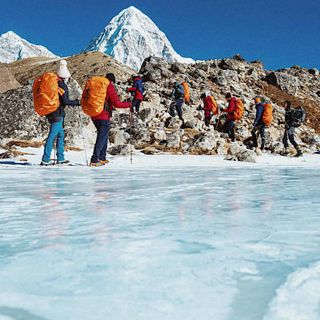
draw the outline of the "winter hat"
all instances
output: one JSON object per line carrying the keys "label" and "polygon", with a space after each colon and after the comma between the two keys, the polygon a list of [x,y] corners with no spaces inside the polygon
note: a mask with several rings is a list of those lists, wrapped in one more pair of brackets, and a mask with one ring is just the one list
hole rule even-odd
{"label": "winter hat", "polygon": [[62,78],[70,78],[71,76],[71,75],[67,67],[67,61],[65,60],[60,60],[59,65],[57,71],[57,75]]}
{"label": "winter hat", "polygon": [[232,96],[231,93],[227,93],[225,97],[227,99],[231,99]]}
{"label": "winter hat", "polygon": [[255,103],[261,103],[262,102],[260,97],[256,97],[255,99]]}
{"label": "winter hat", "polygon": [[200,97],[200,99],[204,99],[208,96],[207,95],[206,93],[202,93]]}
{"label": "winter hat", "polygon": [[107,75],[106,73],[106,78],[112,82],[115,83],[116,82],[115,75],[112,73],[108,73]]}

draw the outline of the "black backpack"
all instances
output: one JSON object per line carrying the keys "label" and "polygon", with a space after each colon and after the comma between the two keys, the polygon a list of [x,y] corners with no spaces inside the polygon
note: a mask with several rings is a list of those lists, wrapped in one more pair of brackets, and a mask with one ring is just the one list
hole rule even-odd
{"label": "black backpack", "polygon": [[294,127],[298,127],[304,122],[306,118],[306,114],[303,108],[301,107],[294,109],[290,112],[292,112],[292,126]]}

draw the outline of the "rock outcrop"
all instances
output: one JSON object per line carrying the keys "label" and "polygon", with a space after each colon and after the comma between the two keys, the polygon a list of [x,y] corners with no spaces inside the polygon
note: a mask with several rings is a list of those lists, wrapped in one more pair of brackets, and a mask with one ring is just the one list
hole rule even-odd
{"label": "rock outcrop", "polygon": [[[282,105],[285,100],[291,100],[294,106],[302,105],[308,113],[307,121],[297,131],[297,139],[304,152],[313,152],[320,149],[320,126],[318,122],[320,118],[319,98],[320,84],[318,69],[304,69],[295,67],[278,71],[265,71],[260,61],[248,62],[238,55],[231,59],[202,61],[194,64],[170,63],[160,58],[150,57],[144,61],[140,73],[144,80],[147,93],[139,114],[130,119],[128,110],[116,110],[113,114],[109,152],[113,154],[127,154],[132,151],[140,150],[148,154],[163,152],[171,152],[179,154],[218,154],[234,160],[255,162],[256,153],[245,148],[250,145],[251,129],[255,114],[253,99],[257,95],[273,102],[274,112],[274,121],[266,131],[266,148],[268,152],[279,153],[282,149],[283,125],[278,124],[284,120],[284,112]],[[44,139],[47,133],[47,125],[45,119],[40,118],[34,114],[32,103],[31,87],[28,83],[44,71],[54,70],[55,62],[31,67],[29,62],[25,70],[20,63],[9,64],[9,68],[23,86],[0,95],[0,139],[18,138],[29,139],[33,138]],[[128,85],[127,80],[133,71],[100,53],[88,53],[69,58],[70,71],[82,88],[89,76],[114,72],[119,80],[116,86],[122,100],[127,97],[125,90]],[[202,91],[213,95],[220,106],[226,107],[225,93],[230,92],[243,100],[245,107],[244,118],[236,123],[236,143],[231,149],[237,149],[237,152],[230,152],[230,141],[222,129],[226,117],[223,113],[213,118],[209,129],[204,125],[203,112],[198,107],[201,103],[199,98]],[[66,131],[67,143],[82,146],[82,135],[89,143],[94,143],[95,131],[90,120],[76,108],[68,108],[66,120]],[[182,128],[178,117],[172,119],[168,112],[173,83],[184,80],[188,81],[191,92],[191,103],[183,107],[185,124]],[[71,86],[74,97],[80,96],[81,88],[74,82]],[[84,127],[80,125],[80,114]]]}
{"label": "rock outcrop", "polygon": [[0,81],[0,94],[5,92],[9,90],[19,88],[20,86],[19,82],[17,81],[6,66],[5,64],[0,63],[0,72],[1,76]]}

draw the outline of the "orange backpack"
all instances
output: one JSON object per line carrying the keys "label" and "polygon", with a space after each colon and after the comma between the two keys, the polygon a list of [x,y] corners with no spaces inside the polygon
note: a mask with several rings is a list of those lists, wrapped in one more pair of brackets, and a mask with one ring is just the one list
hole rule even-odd
{"label": "orange backpack", "polygon": [[33,99],[35,112],[41,116],[45,116],[57,110],[59,106],[59,97],[58,76],[54,73],[48,72],[39,77],[34,81],[33,86]]}
{"label": "orange backpack", "polygon": [[104,77],[93,77],[88,80],[85,86],[82,96],[81,103],[83,112],[89,116],[94,117],[98,115],[102,112],[104,108],[107,91],[110,81]]}
{"label": "orange backpack", "polygon": [[184,90],[184,99],[186,104],[189,104],[190,102],[190,93],[189,84],[188,86],[187,82],[183,82],[181,85],[183,86]]}
{"label": "orange backpack", "polygon": [[218,113],[218,106],[213,96],[210,96],[210,97],[212,104],[212,111],[213,115],[217,115]]}
{"label": "orange backpack", "polygon": [[262,114],[262,119],[264,123],[266,126],[270,126],[272,122],[273,118],[273,109],[272,104],[269,104],[267,103],[263,105],[264,107],[263,116]]}
{"label": "orange backpack", "polygon": [[242,116],[243,118],[244,110],[244,106],[242,100],[237,98],[236,101],[236,106],[234,112],[234,119],[237,120],[241,120]]}

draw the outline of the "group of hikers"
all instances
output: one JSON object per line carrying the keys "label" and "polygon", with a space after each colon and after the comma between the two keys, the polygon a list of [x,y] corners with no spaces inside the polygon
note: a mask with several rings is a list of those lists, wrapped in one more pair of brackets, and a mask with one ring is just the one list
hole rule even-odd
{"label": "group of hikers", "polygon": [[[108,161],[106,157],[112,110],[116,108],[126,108],[138,115],[144,96],[144,88],[142,79],[138,76],[131,77],[132,86],[125,90],[134,97],[128,101],[120,101],[115,87],[116,79],[114,73],[109,73],[104,77],[94,77],[87,81],[81,100],[69,100],[68,80],[71,76],[65,60],[61,60],[55,73],[46,73],[35,80],[33,87],[33,94],[35,110],[40,116],[46,116],[51,128],[45,144],[41,165],[46,166],[53,164],[50,160],[54,142],[56,140],[57,164],[66,164],[70,162],[64,158],[64,122],[66,106],[82,106],[83,111],[90,116],[97,131],[96,141],[90,163],[93,167],[105,165]],[[241,119],[244,113],[244,106],[242,100],[227,93],[225,97],[228,103],[227,109],[219,107],[213,96],[202,92],[200,98],[204,104],[198,108],[204,111],[204,124],[209,127],[212,121],[212,117],[216,115],[218,125],[220,112],[226,113],[226,117],[223,128],[228,135],[231,141],[235,141],[235,122]],[[256,115],[253,123],[252,136],[252,143],[249,147],[258,148],[257,132],[261,139],[261,150],[265,149],[265,128],[272,123],[272,105],[264,101],[262,97],[256,97],[254,101],[256,109]],[[283,155],[288,154],[289,140],[297,151],[296,156],[301,156],[302,152],[294,138],[295,130],[304,120],[305,114],[302,108],[292,110],[290,101],[286,101],[284,106],[285,110],[285,127],[283,139],[284,148]],[[187,83],[174,82],[172,94],[172,101],[168,111],[171,117],[175,117],[177,113],[182,123],[181,127],[185,127],[185,122],[183,118],[183,103],[190,104],[190,91]],[[166,128],[170,125],[171,118],[168,118],[165,123]]]}

